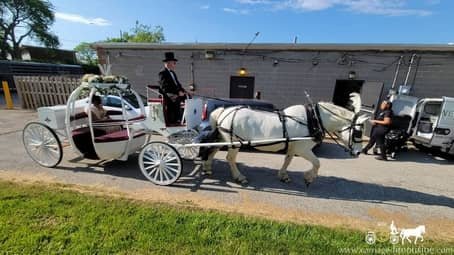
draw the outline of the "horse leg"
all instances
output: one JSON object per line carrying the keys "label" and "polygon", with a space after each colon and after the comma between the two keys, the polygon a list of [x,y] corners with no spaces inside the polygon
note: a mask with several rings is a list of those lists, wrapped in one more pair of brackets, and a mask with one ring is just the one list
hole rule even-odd
{"label": "horse leg", "polygon": [[292,160],[294,156],[294,152],[292,147],[291,149],[289,145],[289,149],[287,151],[284,162],[281,168],[278,173],[278,176],[282,182],[288,183],[292,181],[291,180],[288,175],[287,169]]}
{"label": "horse leg", "polygon": [[420,237],[421,239],[421,243],[423,241],[423,237],[420,235],[416,235],[415,238],[414,244],[416,244],[417,241]]}
{"label": "horse leg", "polygon": [[245,176],[241,174],[236,164],[236,158],[239,151],[239,148],[229,148],[228,151],[226,158],[229,164],[232,176],[233,179],[241,184],[246,185],[248,182]]}
{"label": "horse leg", "polygon": [[215,154],[220,150],[217,148],[210,153],[206,161],[203,161],[202,168],[202,174],[211,175],[212,173],[212,165]]}
{"label": "horse leg", "polygon": [[320,167],[320,162],[311,149],[315,146],[315,142],[311,141],[304,141],[300,142],[295,143],[295,154],[302,157],[312,163],[312,168],[308,171],[304,173],[304,180],[306,184],[306,186],[308,186],[314,181],[318,174],[318,171]]}

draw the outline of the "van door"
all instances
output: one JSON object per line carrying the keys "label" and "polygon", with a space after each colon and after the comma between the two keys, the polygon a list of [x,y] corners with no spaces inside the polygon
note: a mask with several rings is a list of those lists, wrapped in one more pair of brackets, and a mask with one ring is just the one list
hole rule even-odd
{"label": "van door", "polygon": [[423,99],[418,103],[416,116],[417,120],[414,127],[413,139],[418,142],[425,144],[428,146],[432,146],[431,142],[433,137],[434,132],[440,116],[442,103],[442,99]]}
{"label": "van door", "polygon": [[454,140],[454,98],[448,97],[443,97],[442,107],[439,118],[434,131],[434,134],[430,143],[433,146],[439,146],[444,151],[448,152],[452,147]]}

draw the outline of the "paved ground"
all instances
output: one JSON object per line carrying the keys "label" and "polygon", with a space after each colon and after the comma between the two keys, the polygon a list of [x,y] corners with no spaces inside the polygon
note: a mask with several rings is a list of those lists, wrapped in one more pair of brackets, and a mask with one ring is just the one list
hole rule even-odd
{"label": "paved ground", "polygon": [[232,182],[225,159],[225,152],[219,152],[214,167],[214,175],[208,178],[187,175],[193,170],[194,166],[190,161],[185,163],[186,176],[171,187],[158,187],[147,181],[140,173],[137,163],[137,156],[132,156],[128,162],[113,161],[101,162],[85,160],[77,161],[70,148],[65,148],[65,154],[61,165],[54,169],[43,168],[34,163],[26,154],[21,141],[21,130],[27,121],[36,119],[36,113],[28,111],[16,111],[0,110],[0,178],[19,181],[31,181],[54,182],[70,184],[73,188],[129,197],[143,200],[162,201],[261,216],[280,220],[356,228],[374,231],[387,229],[392,219],[401,228],[425,224],[427,229],[426,237],[433,238],[452,239],[454,235],[454,172],[453,161],[412,150],[401,154],[397,161],[389,162],[376,161],[372,156],[363,156],[355,159],[351,158],[341,149],[330,143],[326,143],[316,152],[321,159],[320,176],[310,188],[306,189],[303,182],[303,173],[309,166],[305,160],[298,158],[293,161],[289,168],[292,183],[285,184],[278,181],[277,172],[283,161],[283,155],[245,152],[239,154],[240,167],[251,183],[246,188]]}

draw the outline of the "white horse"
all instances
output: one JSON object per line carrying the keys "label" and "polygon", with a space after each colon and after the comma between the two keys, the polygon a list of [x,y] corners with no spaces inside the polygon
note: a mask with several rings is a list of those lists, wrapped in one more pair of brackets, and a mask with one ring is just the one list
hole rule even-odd
{"label": "white horse", "polygon": [[[220,108],[212,112],[210,116],[210,122],[213,129],[217,128],[220,134],[221,140],[226,142],[235,141],[249,141],[282,138],[284,137],[284,131],[283,124],[278,114],[272,112],[258,111],[247,108],[238,107]],[[360,111],[361,102],[359,94],[352,92],[351,97],[352,104],[355,110],[352,112],[331,103],[321,102],[316,104],[319,114],[320,121],[325,131],[336,135],[343,144],[348,147],[352,155],[358,156],[362,148],[361,134],[362,136],[362,124],[367,118],[365,115],[355,118],[356,114]],[[312,163],[312,168],[304,174],[304,179],[307,186],[313,182],[317,176],[320,165],[319,161],[312,151],[313,147],[317,144],[312,140],[289,141],[287,146],[285,142],[269,145],[256,147],[256,149],[263,151],[274,152],[282,150],[287,147],[286,157],[283,165],[277,174],[282,181],[287,182],[291,181],[286,170],[294,156],[299,156],[304,158]],[[288,138],[305,137],[310,136],[307,124],[306,108],[302,105],[297,105],[286,108],[283,112],[285,119],[286,131]],[[230,166],[232,176],[234,180],[242,184],[247,184],[247,180],[245,176],[241,174],[236,164],[236,158],[240,148],[229,147],[226,159]],[[209,154],[208,160],[204,162],[203,169],[207,174],[211,173],[212,160],[218,149]],[[355,139],[353,134],[357,134]]]}
{"label": "white horse", "polygon": [[425,226],[423,225],[421,225],[413,229],[402,229],[400,233],[400,237],[402,241],[402,245],[403,245],[405,240],[409,240],[407,241],[411,243],[411,239],[409,237],[413,236],[414,238],[415,236],[414,244],[416,244],[417,240],[421,238],[421,242],[424,241],[423,235],[425,234]]}

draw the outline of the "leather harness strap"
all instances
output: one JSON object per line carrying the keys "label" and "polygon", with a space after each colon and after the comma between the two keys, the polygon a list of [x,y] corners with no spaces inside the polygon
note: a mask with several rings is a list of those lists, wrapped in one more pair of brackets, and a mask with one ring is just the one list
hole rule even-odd
{"label": "leather harness strap", "polygon": [[[285,115],[280,111],[275,111],[279,119],[282,124],[283,133],[283,137],[286,140],[282,142],[274,142],[265,144],[257,145],[252,146],[250,141],[243,138],[238,135],[234,132],[234,120],[237,112],[245,108],[249,108],[246,106],[238,107],[225,115],[221,120],[217,122],[217,129],[230,135],[230,140],[232,143],[234,137],[240,141],[240,147],[245,147],[245,146],[254,148],[259,147],[269,146],[285,142],[285,151],[289,150],[288,149],[288,145],[290,141],[290,138],[288,134],[287,123],[287,118],[291,119],[301,125],[307,126],[307,124],[296,118],[292,116]],[[230,129],[225,128],[221,126],[225,119],[231,114],[233,114],[230,124]],[[259,109],[255,111],[260,111]]]}

